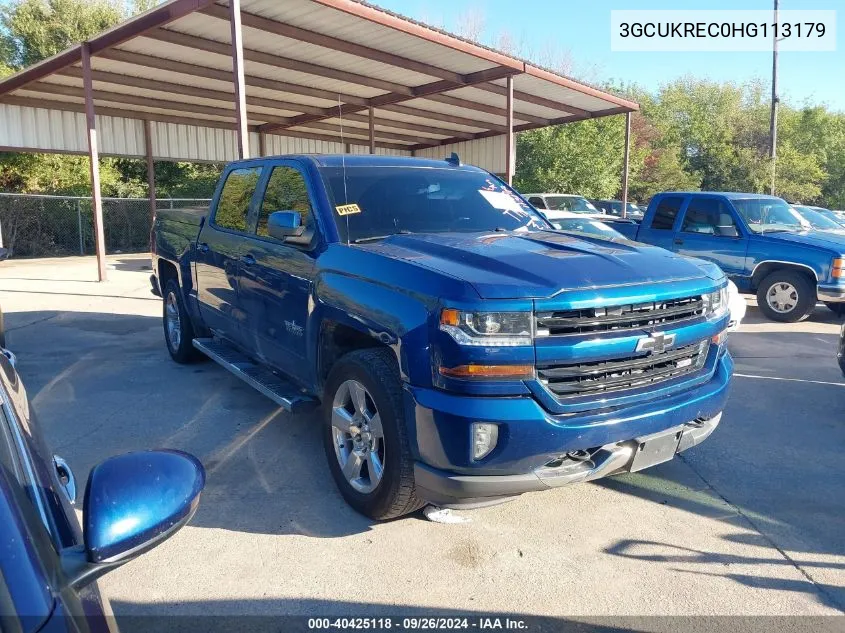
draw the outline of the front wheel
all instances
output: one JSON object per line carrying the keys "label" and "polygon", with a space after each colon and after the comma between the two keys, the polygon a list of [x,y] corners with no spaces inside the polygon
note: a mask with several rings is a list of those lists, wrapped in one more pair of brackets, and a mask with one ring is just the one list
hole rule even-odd
{"label": "front wheel", "polygon": [[783,322],[797,322],[806,318],[814,309],[816,301],[815,289],[806,276],[791,270],[774,271],[762,280],[757,291],[758,306],[765,316],[771,320]]}
{"label": "front wheel", "polygon": [[170,278],[165,285],[163,296],[163,324],[166,344],[169,352],[174,361],[181,364],[191,363],[201,359],[201,353],[193,347],[192,341],[194,337],[194,331],[188,314],[185,309],[181,292],[176,280]]}
{"label": "front wheel", "polygon": [[376,520],[395,518],[416,510],[423,505],[416,495],[412,458],[408,441],[398,366],[392,351],[383,347],[353,351],[341,358],[332,369],[327,380],[324,404],[324,447],[332,475],[344,499],[358,512]]}

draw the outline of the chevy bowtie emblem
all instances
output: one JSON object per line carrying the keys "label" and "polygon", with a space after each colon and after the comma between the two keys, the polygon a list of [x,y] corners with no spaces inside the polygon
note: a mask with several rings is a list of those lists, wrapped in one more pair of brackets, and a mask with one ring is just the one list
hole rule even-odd
{"label": "chevy bowtie emblem", "polygon": [[667,334],[660,332],[655,332],[651,335],[640,339],[637,344],[636,351],[641,352],[651,352],[657,354],[662,353],[674,345],[676,338],[676,334]]}

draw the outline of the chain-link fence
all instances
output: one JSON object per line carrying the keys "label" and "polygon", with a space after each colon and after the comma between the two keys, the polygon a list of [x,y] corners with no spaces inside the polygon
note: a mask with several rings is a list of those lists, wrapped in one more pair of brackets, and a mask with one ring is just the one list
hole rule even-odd
{"label": "chain-link fence", "polygon": [[[95,254],[95,249],[92,204],[90,197],[80,197],[0,193],[0,243],[11,252],[11,257],[50,257]],[[107,253],[127,253],[148,251],[152,218],[148,198],[103,198],[104,233]],[[177,208],[209,205],[210,199],[157,199],[156,208]]]}

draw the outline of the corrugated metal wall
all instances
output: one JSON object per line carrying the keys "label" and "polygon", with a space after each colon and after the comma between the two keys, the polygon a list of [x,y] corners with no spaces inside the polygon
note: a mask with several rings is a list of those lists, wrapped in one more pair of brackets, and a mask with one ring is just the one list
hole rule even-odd
{"label": "corrugated metal wall", "polygon": [[[0,104],[0,147],[31,149],[35,149],[47,152],[87,152],[85,114],[47,109]],[[97,120],[101,153],[128,156],[144,156],[143,126],[142,121],[98,115]]]}
{"label": "corrugated metal wall", "polygon": [[416,151],[416,156],[437,159],[442,159],[448,156],[453,152],[457,153],[463,163],[477,166],[497,174],[505,174],[505,135],[491,137],[420,150]]}
{"label": "corrugated metal wall", "polygon": [[[46,109],[0,104],[0,147],[55,152],[87,153],[85,114]],[[170,123],[151,122],[153,152],[156,159],[171,160],[227,162],[238,158],[235,131]],[[101,154],[136,157],[144,156],[143,121],[109,116],[97,116],[97,123]],[[504,146],[504,135],[416,151],[416,156],[441,159],[456,151],[464,163],[476,165],[495,173],[505,173]],[[302,153],[343,153],[344,143],[267,134],[266,139],[266,152],[271,155]],[[375,149],[378,155],[411,156],[411,151],[380,148]],[[259,142],[257,133],[250,133],[250,149],[254,155],[258,153]],[[367,145],[351,145],[350,150],[352,154],[367,154],[369,150]]]}

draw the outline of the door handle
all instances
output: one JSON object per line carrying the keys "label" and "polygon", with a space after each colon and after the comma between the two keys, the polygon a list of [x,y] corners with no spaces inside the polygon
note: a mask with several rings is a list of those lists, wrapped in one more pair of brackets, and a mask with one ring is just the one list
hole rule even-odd
{"label": "door handle", "polygon": [[684,241],[683,240],[679,238],[676,238],[672,241],[677,245],[683,245],[684,243]]}
{"label": "door handle", "polygon": [[200,243],[197,247],[199,251],[203,253],[207,253],[209,251],[209,247],[207,243]]}
{"label": "door handle", "polygon": [[241,259],[242,263],[248,266],[251,266],[255,264],[256,260],[253,255],[249,254],[242,256]]}
{"label": "door handle", "polygon": [[54,466],[61,485],[71,505],[75,505],[77,491],[75,478],[72,471],[64,459],[54,454],[53,458]]}

